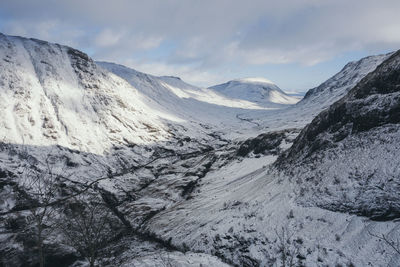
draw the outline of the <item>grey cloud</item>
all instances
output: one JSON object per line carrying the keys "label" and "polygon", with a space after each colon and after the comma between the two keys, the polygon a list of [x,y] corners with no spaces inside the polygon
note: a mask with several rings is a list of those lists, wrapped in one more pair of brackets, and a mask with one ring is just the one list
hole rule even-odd
{"label": "grey cloud", "polygon": [[13,34],[21,34],[76,46],[87,51],[97,58],[117,61],[122,63],[133,62],[140,63],[142,52],[156,48],[164,42],[174,42],[174,48],[165,55],[147,59],[155,61],[147,63],[170,65],[170,69],[185,69],[185,74],[190,72],[187,68],[203,73],[208,68],[219,68],[233,64],[252,65],[272,63],[278,64],[285,63],[315,64],[329,59],[341,53],[354,50],[366,50],[374,53],[384,49],[394,49],[400,46],[400,17],[396,14],[400,7],[400,0],[377,1],[373,0],[358,1],[354,0],[297,0],[277,1],[255,0],[251,1],[213,0],[194,1],[162,0],[135,1],[121,0],[108,1],[100,0],[72,0],[66,1],[44,0],[7,0],[2,2],[1,11],[0,30]]}

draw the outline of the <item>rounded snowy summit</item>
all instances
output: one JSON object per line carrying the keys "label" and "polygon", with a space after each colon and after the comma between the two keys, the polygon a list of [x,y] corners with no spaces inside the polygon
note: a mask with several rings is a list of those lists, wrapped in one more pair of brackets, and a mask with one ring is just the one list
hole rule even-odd
{"label": "rounded snowy summit", "polygon": [[276,85],[271,81],[264,78],[243,78],[229,81],[225,83],[209,87],[211,89],[218,93],[230,98],[244,100],[252,102],[267,107],[276,106],[276,104],[280,105],[282,104],[289,105],[297,103],[300,99],[288,95],[283,91]]}

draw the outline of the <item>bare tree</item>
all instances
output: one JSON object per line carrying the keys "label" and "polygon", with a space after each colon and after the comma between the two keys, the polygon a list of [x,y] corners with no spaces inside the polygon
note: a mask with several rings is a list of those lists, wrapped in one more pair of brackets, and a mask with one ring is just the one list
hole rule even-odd
{"label": "bare tree", "polygon": [[25,196],[29,202],[29,214],[27,217],[29,224],[34,226],[36,241],[39,257],[39,263],[40,267],[45,266],[44,247],[44,241],[49,231],[53,230],[55,221],[52,219],[55,212],[55,207],[48,205],[57,198],[59,186],[57,186],[58,182],[58,176],[53,171],[52,165],[49,162],[49,156],[46,160],[45,171],[36,170],[31,164],[26,168],[24,178],[23,184],[27,194]]}
{"label": "bare tree", "polygon": [[165,252],[166,256],[164,254],[162,250],[160,249],[158,254],[161,261],[161,265],[164,267],[172,267],[174,266],[171,261],[170,256],[168,252]]}
{"label": "bare tree", "polygon": [[282,225],[281,229],[275,229],[275,231],[277,239],[278,247],[278,251],[280,254],[280,259],[282,266],[283,267],[292,267],[296,265],[299,261],[297,258],[300,252],[300,245],[299,241],[294,239],[293,237],[295,232],[291,232],[288,228],[289,227],[283,227]]}
{"label": "bare tree", "polygon": [[67,205],[67,207],[64,212],[63,222],[59,224],[62,232],[66,238],[66,243],[76,249],[81,255],[87,259],[91,267],[95,266],[96,260],[98,259],[100,250],[116,236],[115,226],[116,221],[108,209],[97,195],[91,194],[86,198],[81,195],[77,197]]}
{"label": "bare tree", "polygon": [[377,238],[377,239],[382,241],[387,245],[393,249],[399,256],[400,254],[400,241],[397,237],[396,239],[393,237],[387,237],[389,236],[384,234],[378,235],[379,234],[374,234],[368,231],[369,235],[370,235],[373,237]]}

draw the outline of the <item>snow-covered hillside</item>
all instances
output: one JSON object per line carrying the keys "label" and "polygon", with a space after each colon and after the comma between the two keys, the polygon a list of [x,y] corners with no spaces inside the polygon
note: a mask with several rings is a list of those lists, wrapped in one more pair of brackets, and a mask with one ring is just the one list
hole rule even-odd
{"label": "snow-covered hillside", "polygon": [[343,98],[318,115],[302,132],[288,151],[279,160],[280,167],[287,170],[290,165],[290,173],[297,177],[299,186],[297,190],[302,192],[302,202],[311,203],[331,210],[354,213],[380,220],[388,220],[400,217],[399,177],[400,173],[400,81],[400,51],[391,56],[363,79]]}
{"label": "snow-covered hillside", "polygon": [[[2,115],[0,119],[1,128],[0,139],[4,142],[9,143],[31,145],[51,145],[55,144],[87,152],[102,153],[112,147],[124,144],[146,144],[168,139],[171,135],[168,131],[168,127],[160,120],[161,113],[157,113],[144,103],[142,95],[134,88],[124,80],[100,68],[85,54],[72,48],[33,39],[7,36],[0,34],[0,111]],[[177,118],[167,117],[172,120]]]}
{"label": "snow-covered hillside", "polygon": [[221,94],[234,99],[241,99],[257,103],[264,106],[274,106],[274,104],[281,104],[285,105],[290,104],[294,104],[298,102],[299,98],[288,95],[284,92],[276,85],[272,82],[266,79],[262,78],[245,78],[241,79],[233,80],[222,84],[213,86],[209,88]]}

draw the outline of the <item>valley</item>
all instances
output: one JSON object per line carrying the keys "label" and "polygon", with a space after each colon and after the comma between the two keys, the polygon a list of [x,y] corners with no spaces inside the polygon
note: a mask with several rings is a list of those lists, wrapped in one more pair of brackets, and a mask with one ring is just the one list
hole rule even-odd
{"label": "valley", "polygon": [[[43,241],[44,257],[49,266],[87,266],[88,262],[72,244],[62,227],[53,227],[55,221],[75,222],[74,207],[85,204],[89,210],[97,205],[102,207],[110,236],[101,246],[96,262],[100,266],[399,266],[400,256],[378,237],[389,236],[393,241],[400,236],[399,162],[400,52],[368,57],[348,64],[337,74],[319,86],[309,90],[303,99],[290,96],[270,81],[258,78],[239,79],[207,88],[192,86],[176,77],[146,74],[118,64],[94,61],[84,53],[70,47],[39,40],[0,34],[0,222],[0,260],[4,266],[38,266],[35,224],[29,219],[34,211],[52,210],[42,225],[46,236]],[[38,179],[49,182],[53,191],[44,199]]]}

